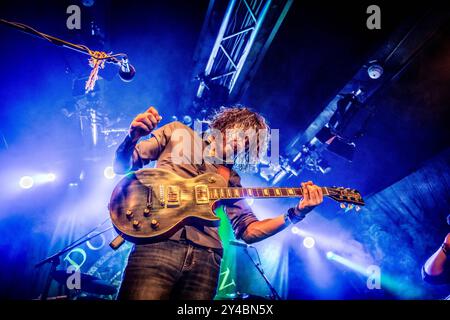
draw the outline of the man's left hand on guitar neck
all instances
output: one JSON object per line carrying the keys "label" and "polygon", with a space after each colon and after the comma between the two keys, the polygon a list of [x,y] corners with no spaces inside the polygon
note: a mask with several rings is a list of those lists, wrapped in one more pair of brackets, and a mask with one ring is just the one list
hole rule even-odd
{"label": "man's left hand on guitar neck", "polygon": [[312,181],[309,181],[301,184],[302,188],[303,197],[298,203],[294,210],[295,214],[305,214],[309,212],[318,205],[323,202],[323,193],[321,188],[316,185],[314,185]]}
{"label": "man's left hand on guitar neck", "polygon": [[242,240],[248,243],[258,242],[283,230],[291,224],[299,221],[316,206],[323,202],[323,194],[321,188],[313,184],[312,180],[301,184],[303,196],[295,208],[292,208],[294,215],[298,217],[298,219],[286,219],[287,214],[283,214],[274,218],[256,221],[248,225],[246,230],[242,233]]}

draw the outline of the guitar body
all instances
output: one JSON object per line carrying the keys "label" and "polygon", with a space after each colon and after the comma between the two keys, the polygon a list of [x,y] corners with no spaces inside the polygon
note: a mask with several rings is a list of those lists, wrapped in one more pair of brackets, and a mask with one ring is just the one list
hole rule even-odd
{"label": "guitar body", "polygon": [[209,200],[208,187],[226,187],[227,183],[222,176],[212,173],[206,173],[191,179],[184,179],[169,171],[161,169],[143,169],[129,174],[122,179],[115,188],[110,199],[109,209],[112,222],[117,232],[125,239],[135,243],[148,242],[155,240],[164,239],[169,237],[186,224],[197,224],[205,226],[218,226],[221,220],[213,213],[215,201]]}

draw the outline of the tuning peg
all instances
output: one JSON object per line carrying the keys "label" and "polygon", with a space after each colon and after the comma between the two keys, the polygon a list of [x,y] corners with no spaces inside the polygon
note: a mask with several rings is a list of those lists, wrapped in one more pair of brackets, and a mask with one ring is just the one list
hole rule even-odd
{"label": "tuning peg", "polygon": [[346,204],[345,203],[341,203],[340,206],[340,208],[345,209],[346,208]]}
{"label": "tuning peg", "polygon": [[349,210],[351,210],[355,207],[354,206],[353,204],[349,204],[348,207]]}
{"label": "tuning peg", "polygon": [[361,210],[361,207],[357,205],[356,205],[355,209],[357,212]]}

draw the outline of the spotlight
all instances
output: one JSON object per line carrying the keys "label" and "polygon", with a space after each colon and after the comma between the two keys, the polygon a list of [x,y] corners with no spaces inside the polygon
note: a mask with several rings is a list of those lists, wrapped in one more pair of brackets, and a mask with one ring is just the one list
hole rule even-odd
{"label": "spotlight", "polygon": [[332,260],[334,259],[335,255],[333,252],[329,251],[326,253],[326,255],[327,259]]}
{"label": "spotlight", "polygon": [[192,117],[188,115],[184,115],[186,116],[183,116],[182,121],[182,123],[186,125],[187,126],[191,126],[193,122]]}
{"label": "spotlight", "polygon": [[105,178],[109,179],[113,179],[116,176],[114,172],[112,167],[110,166],[109,166],[105,168],[103,173],[104,173]]}
{"label": "spotlight", "polygon": [[294,234],[299,234],[300,231],[298,227],[294,226],[291,228],[291,232]]}
{"label": "spotlight", "polygon": [[33,176],[33,178],[34,182],[38,185],[40,185],[55,181],[56,179],[56,175],[53,173],[40,173],[42,174],[37,174]]}
{"label": "spotlight", "polygon": [[30,176],[23,176],[20,180],[19,184],[21,188],[26,189],[27,189],[31,188],[34,184],[34,179]]}
{"label": "spotlight", "polygon": [[246,201],[249,206],[252,206],[254,202],[254,198],[246,198]]}
{"label": "spotlight", "polygon": [[367,70],[368,74],[370,78],[375,80],[381,77],[383,73],[383,67],[377,64],[372,64]]}
{"label": "spotlight", "polygon": [[309,249],[314,247],[315,243],[315,242],[314,238],[310,237],[306,237],[305,239],[304,237],[303,244],[304,246]]}

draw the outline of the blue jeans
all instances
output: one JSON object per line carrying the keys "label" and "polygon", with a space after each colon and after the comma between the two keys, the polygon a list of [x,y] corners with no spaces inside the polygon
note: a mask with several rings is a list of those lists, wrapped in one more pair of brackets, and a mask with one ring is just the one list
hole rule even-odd
{"label": "blue jeans", "polygon": [[212,300],[216,293],[221,260],[221,255],[211,249],[195,246],[186,241],[175,241],[167,240],[160,242],[136,245],[134,249],[129,256],[118,298],[120,300],[160,300],[169,299],[192,300]]}

